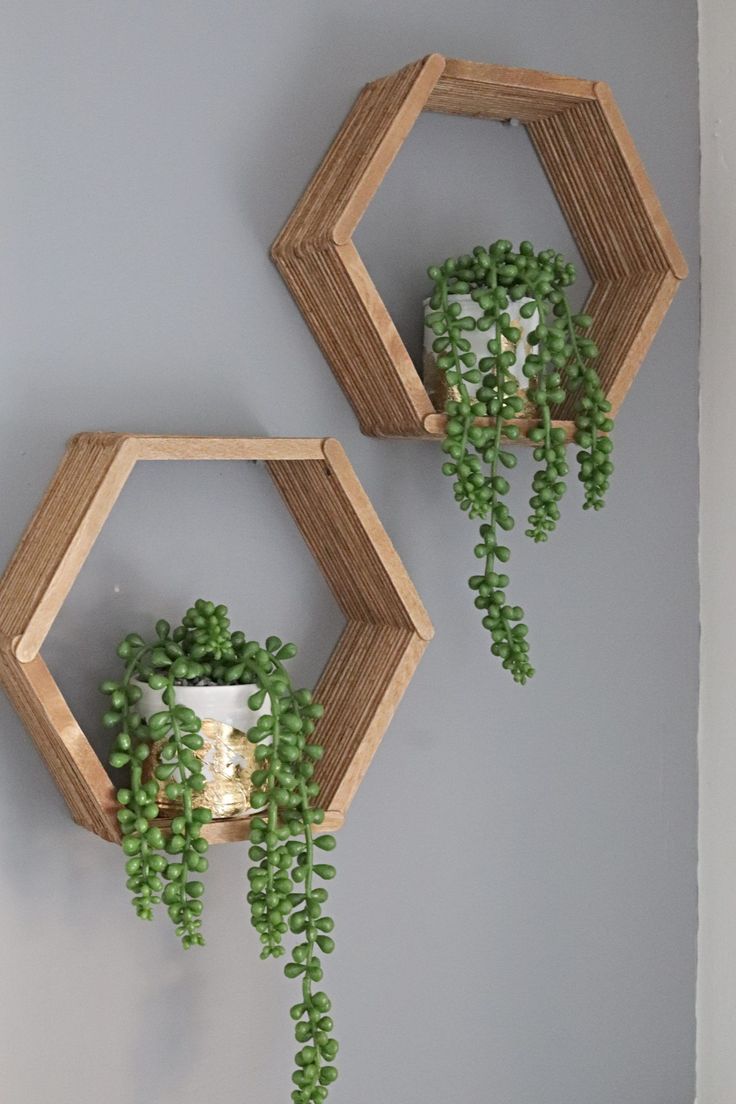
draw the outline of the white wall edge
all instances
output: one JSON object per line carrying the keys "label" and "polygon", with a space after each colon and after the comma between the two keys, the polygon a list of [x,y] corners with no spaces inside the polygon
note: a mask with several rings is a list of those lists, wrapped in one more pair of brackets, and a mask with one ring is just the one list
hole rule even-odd
{"label": "white wall edge", "polygon": [[733,109],[733,47],[736,42],[736,10],[730,0],[699,0],[701,115],[701,222],[702,234],[700,468],[701,669],[698,746],[699,758],[699,912],[697,1010],[697,1101],[701,1104],[732,1104],[736,1099],[736,738],[736,498],[736,370],[732,350],[736,349],[736,120]]}

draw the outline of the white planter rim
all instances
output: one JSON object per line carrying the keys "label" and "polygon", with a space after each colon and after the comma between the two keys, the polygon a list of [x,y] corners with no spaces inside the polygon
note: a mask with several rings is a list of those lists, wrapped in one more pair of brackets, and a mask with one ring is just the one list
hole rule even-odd
{"label": "white planter rim", "polygon": [[[202,685],[181,684],[175,683],[173,687],[176,693],[183,691],[189,694],[199,692],[217,693],[223,697],[227,694],[236,697],[245,690],[251,693],[258,688],[258,683],[245,683]],[[146,680],[137,678],[132,681],[140,687],[155,693],[161,693],[161,690],[153,691]]]}

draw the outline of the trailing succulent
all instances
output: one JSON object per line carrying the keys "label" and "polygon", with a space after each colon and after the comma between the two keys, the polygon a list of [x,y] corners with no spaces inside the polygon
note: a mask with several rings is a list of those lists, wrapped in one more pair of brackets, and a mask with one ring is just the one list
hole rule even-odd
{"label": "trailing succulent", "polygon": [[[261,812],[251,823],[248,903],[262,945],[261,958],[284,956],[283,937],[289,932],[299,937],[284,971],[289,978],[301,978],[301,1000],[290,1009],[298,1044],[292,1099],[298,1104],[321,1104],[338,1073],[332,1063],[337,1051],[328,995],[312,988],[324,976],[318,953],[333,952],[333,920],[322,912],[328,893],[314,881],[334,878],[335,867],[317,860],[317,850],[329,852],[336,846],[333,835],[314,835],[314,828],[324,821],[324,811],[314,804],[320,791],[313,774],[323,748],[310,740],[323,709],[306,689],[294,689],[284,664],[296,654],[296,647],[272,635],[263,646],[230,628],[226,607],[199,599],[173,631],[166,620],[158,620],[153,641],[129,633],[116,650],[125,667],[121,677],[101,684],[111,704],[102,721],[106,727],[117,730],[110,765],[129,769],[129,783],[117,792],[128,887],[138,916],[151,920],[155,906],[163,902],[185,948],[203,944],[201,929],[204,883],[196,876],[206,872],[208,845],[201,828],[213,818],[210,809],[194,806],[193,796],[203,791],[201,719],[176,701],[176,685],[253,685],[249,708],[260,711],[267,700],[270,709],[247,734],[256,747],[251,806]],[[164,708],[146,719],[140,712],[141,681],[161,693]],[[182,809],[168,825],[157,824],[159,785],[165,785],[166,797]],[[154,777],[146,778],[145,765],[154,744],[160,745]]]}
{"label": "trailing succulent", "polygon": [[[532,349],[520,367],[527,382],[527,398],[537,414],[526,433],[539,466],[534,473],[526,535],[536,542],[546,541],[560,518],[559,502],[565,492],[568,471],[565,429],[552,426],[552,407],[562,403],[569,392],[574,393],[578,476],[584,487],[584,509],[601,510],[613,469],[610,407],[592,363],[599,351],[585,333],[594,321],[588,315],[572,313],[565,290],[575,282],[575,267],[549,248],[537,254],[529,241],[522,241],[517,253],[508,240],[503,240],[427,269],[433,286],[427,323],[434,335],[433,348],[449,389],[457,394],[446,402],[447,428],[442,448],[448,457],[441,470],[453,479],[454,495],[462,510],[483,522],[475,554],[483,563],[483,571],[468,580],[492,640],[491,650],[519,684],[533,676],[523,609],[507,601],[509,549],[501,536],[515,526],[505,500],[510,485],[502,471],[514,468],[518,457],[506,446],[521,437],[521,428],[515,424],[525,406],[513,368],[521,332],[511,319],[511,304],[526,300],[517,311],[525,319],[538,318],[528,340]],[[473,329],[488,333],[487,356],[477,359],[466,334]],[[463,314],[462,303],[449,298],[470,295],[482,312],[477,319]],[[475,418],[489,418],[489,424],[477,424]]]}

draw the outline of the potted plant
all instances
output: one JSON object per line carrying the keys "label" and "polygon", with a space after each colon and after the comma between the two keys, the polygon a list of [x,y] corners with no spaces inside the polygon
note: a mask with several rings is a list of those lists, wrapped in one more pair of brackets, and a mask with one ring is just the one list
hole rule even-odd
{"label": "potted plant", "polygon": [[[506,473],[515,467],[518,457],[507,447],[525,432],[539,466],[533,478],[527,536],[536,542],[546,542],[560,518],[559,502],[565,492],[568,470],[565,428],[553,426],[552,410],[574,392],[578,477],[584,488],[584,509],[601,509],[612,472],[611,408],[592,363],[599,351],[585,333],[594,322],[588,315],[571,311],[566,292],[575,280],[575,267],[550,248],[537,254],[531,242],[523,241],[515,252],[509,240],[498,240],[488,248],[482,247],[427,270],[434,287],[425,305],[425,384],[448,415],[442,472],[452,478],[456,502],[471,518],[483,520],[475,552],[484,569],[468,580],[492,640],[491,651],[522,685],[535,673],[530,661],[524,610],[507,599],[509,549],[501,536],[515,526],[505,499],[510,488]],[[514,424],[524,418],[531,424]]]}
{"label": "potted plant", "polygon": [[100,687],[111,700],[102,724],[116,731],[110,764],[128,771],[127,784],[117,791],[127,882],[138,917],[151,920],[156,906],[163,902],[185,948],[203,944],[201,923],[208,844],[202,828],[216,816],[242,816],[256,809],[251,825],[248,880],[251,922],[260,935],[262,959],[285,955],[284,938],[289,932],[298,938],[285,969],[286,976],[301,979],[301,999],[291,1009],[298,1044],[292,1099],[298,1104],[321,1104],[338,1073],[332,1062],[339,1046],[333,1036],[329,997],[312,987],[324,976],[319,954],[333,951],[333,920],[323,913],[328,891],[315,881],[334,878],[335,866],[318,860],[318,851],[332,851],[336,838],[314,831],[325,820],[313,771],[324,750],[310,739],[323,709],[306,689],[294,689],[284,664],[296,654],[296,647],[273,636],[262,645],[231,629],[226,607],[198,599],[173,631],[168,621],[158,620],[151,640],[130,633],[117,648],[123,674]]}

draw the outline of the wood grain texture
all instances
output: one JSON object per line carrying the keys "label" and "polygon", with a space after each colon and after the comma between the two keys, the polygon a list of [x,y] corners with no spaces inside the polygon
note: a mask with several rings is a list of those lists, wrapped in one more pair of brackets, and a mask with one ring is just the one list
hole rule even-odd
{"label": "wood grain texture", "polygon": [[427,640],[434,634],[431,622],[407,573],[356,476],[341,445],[334,438],[324,441],[324,458],[321,464],[269,461],[268,468],[314,557],[348,620],[405,628]]}
{"label": "wood grain texture", "polygon": [[309,250],[334,243],[341,244],[349,239],[398,151],[424,106],[427,97],[444,65],[444,60],[438,55],[430,55],[387,77],[374,81],[363,88],[313,179],[290,218],[273,244],[273,253]]}
{"label": "wood grain texture", "polygon": [[106,519],[135,462],[135,458],[124,437],[101,434],[93,438],[82,436],[69,448],[42,501],[27,528],[0,582],[0,635],[13,642],[17,657],[27,662],[36,655]]}
{"label": "wood grain texture", "polygon": [[[435,410],[387,309],[351,241],[353,231],[421,110],[494,119],[516,118],[525,124],[595,284],[587,306],[596,323],[592,334],[602,353],[598,363],[605,390],[616,410],[628,390],[680,281],[687,275],[687,266],[608,85],[601,82],[432,55],[364,88],[320,167],[273,245],[272,256],[326,358],[356,412],[362,431],[370,435],[433,438],[443,435],[445,416]],[[571,436],[574,395],[552,414]]]}
{"label": "wood grain texture", "polygon": [[273,252],[274,259],[336,377],[357,415],[363,432],[373,436],[413,436],[424,419],[434,408],[397,330],[354,245],[350,242],[342,246],[331,245],[297,255],[290,252]]}
{"label": "wood grain texture", "polygon": [[232,460],[265,461],[272,459],[280,459],[285,461],[322,460],[322,438],[248,438],[226,437],[195,437],[136,435],[127,439],[133,441],[137,460],[208,460],[221,461]]}
{"label": "wood grain texture", "polygon": [[[202,835],[212,844],[230,843],[243,841],[249,839],[253,815],[225,820],[217,820],[203,826]],[[336,831],[343,825],[345,819],[343,814],[335,810],[327,809],[322,825],[315,828],[316,833]],[[164,829],[168,828],[169,821],[162,820],[155,823]]]}
{"label": "wood grain texture", "polygon": [[532,70],[506,67],[456,59],[447,59],[444,68],[427,101],[426,110],[443,113],[502,120],[514,119],[526,123],[555,114],[580,101],[591,100],[595,97],[595,82]]}
{"label": "wood grain texture", "polygon": [[4,648],[0,653],[0,682],[27,729],[68,806],[75,822],[111,842],[120,838],[115,816],[115,794],[110,778],[70,710],[41,656],[23,664]]}
{"label": "wood grain texture", "polygon": [[345,812],[356,793],[397,706],[427,644],[427,640],[407,630],[376,624],[349,622],[315,690],[317,700],[331,703],[319,724],[316,737],[327,749],[317,776],[322,789],[321,797],[327,807]]}
{"label": "wood grain texture", "polygon": [[613,135],[623,167],[631,178],[636,194],[636,203],[645,209],[649,220],[659,240],[670,269],[679,281],[688,276],[688,265],[665,215],[662,206],[617,104],[610,86],[600,80],[594,87],[604,126]]}
{"label": "wood grain texture", "polygon": [[[425,418],[424,423],[425,433],[433,438],[444,438],[448,418],[446,414],[434,413]],[[515,419],[514,423],[521,429],[522,435],[513,445],[531,448],[532,444],[524,435],[530,429],[540,425],[539,420],[531,419]],[[566,441],[570,441],[575,431],[574,421],[555,418],[551,423],[553,428],[563,428],[566,434]],[[481,426],[489,426],[495,423],[492,417],[475,418],[475,423]]]}
{"label": "wood grain texture", "polygon": [[[316,776],[325,779],[326,818],[322,830],[337,829],[433,629],[419,597],[339,443],[333,439],[227,438],[88,433],[73,438],[0,583],[0,681],[34,741],[78,824],[110,841],[119,841],[114,790],[108,775],[38,652],[71,586],[137,460],[263,460],[342,610],[349,622],[319,684],[318,696],[326,711],[319,727],[329,744]],[[248,838],[250,818],[214,822],[204,830],[211,842],[228,842]]]}

